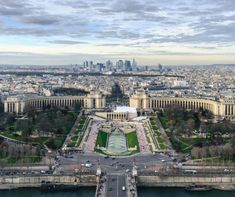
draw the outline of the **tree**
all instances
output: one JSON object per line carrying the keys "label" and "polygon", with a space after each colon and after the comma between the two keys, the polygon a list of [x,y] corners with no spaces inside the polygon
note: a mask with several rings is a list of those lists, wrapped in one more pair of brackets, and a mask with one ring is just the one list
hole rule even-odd
{"label": "tree", "polygon": [[0,145],[4,142],[4,138],[2,137],[0,137]]}
{"label": "tree", "polygon": [[225,159],[229,159],[232,158],[233,154],[233,150],[231,144],[228,143],[224,145],[223,148],[223,155]]}
{"label": "tree", "polygon": [[36,110],[33,106],[29,105],[26,105],[25,108],[25,113],[29,116],[27,117],[33,118],[34,121],[36,114]]}
{"label": "tree", "polygon": [[15,115],[13,114],[8,114],[6,124],[8,125],[12,125],[15,121]]}
{"label": "tree", "polygon": [[0,113],[1,115],[4,111],[4,106],[2,102],[0,100]]}
{"label": "tree", "polygon": [[201,113],[202,115],[203,116],[207,119],[213,119],[214,117],[213,113],[210,111],[206,109],[204,111],[203,109]]}
{"label": "tree", "polygon": [[80,103],[76,103],[74,108],[76,112],[80,112],[81,108],[81,104]]}
{"label": "tree", "polygon": [[195,126],[195,120],[194,122],[193,118],[191,118],[187,120],[186,125],[189,131],[189,135],[190,133],[190,132],[194,130]]}
{"label": "tree", "polygon": [[18,119],[16,123],[16,128],[17,130],[30,133],[32,130],[32,121],[29,119]]}
{"label": "tree", "polygon": [[51,124],[47,117],[42,117],[39,121],[38,125],[40,130],[44,132],[50,132],[51,130],[52,125]]}
{"label": "tree", "polygon": [[192,157],[196,159],[200,158],[201,154],[200,156],[200,148],[198,147],[194,147],[191,151],[191,153]]}
{"label": "tree", "polygon": [[234,134],[231,139],[230,142],[232,149],[233,155],[232,155],[234,159],[235,157],[235,134]]}
{"label": "tree", "polygon": [[217,155],[216,151],[216,147],[214,146],[209,146],[208,151],[211,157],[213,157],[217,156],[216,153]]}

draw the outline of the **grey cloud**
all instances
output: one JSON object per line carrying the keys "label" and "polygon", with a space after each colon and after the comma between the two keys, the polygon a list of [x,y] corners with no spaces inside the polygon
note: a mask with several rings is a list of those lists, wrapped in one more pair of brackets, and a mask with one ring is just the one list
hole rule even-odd
{"label": "grey cloud", "polygon": [[58,24],[60,21],[57,17],[48,15],[40,15],[36,16],[30,16],[24,17],[20,19],[22,22],[32,24],[43,25],[47,25]]}
{"label": "grey cloud", "polygon": [[[212,54],[208,52],[185,52],[171,51],[157,50],[153,51],[155,50],[149,50],[144,54],[148,55],[146,54],[153,55],[166,55],[166,56],[170,55],[183,56],[187,55],[192,56],[199,56],[197,55],[204,56],[210,55]],[[235,52],[221,53],[212,52],[214,53],[212,55],[234,55],[235,53]]]}
{"label": "grey cloud", "polygon": [[103,62],[108,59],[106,55],[94,54],[71,53],[65,53],[54,55],[42,54],[36,53],[20,52],[22,53],[14,52],[0,52],[0,64],[9,64],[9,57],[11,60],[11,64],[19,64],[19,62],[22,64],[29,65],[27,64],[38,65],[58,65],[59,61],[59,65],[70,64],[79,63],[88,59],[95,59],[98,61]]}
{"label": "grey cloud", "polygon": [[209,49],[214,50],[212,49],[217,49],[217,47],[213,46],[192,46],[188,48],[202,49]]}
{"label": "grey cloud", "polygon": [[73,7],[71,8],[86,9],[90,7],[90,6],[88,2],[80,0],[68,0],[66,1],[60,1],[57,3],[64,6]]}
{"label": "grey cloud", "polygon": [[98,44],[97,46],[121,46],[121,44],[111,43],[106,43],[102,44]]}
{"label": "grey cloud", "polygon": [[8,51],[2,52],[1,50],[0,55],[1,56],[20,56],[33,55],[33,53],[25,52],[14,52]]}
{"label": "grey cloud", "polygon": [[17,8],[19,9],[15,8],[12,8],[0,7],[0,15],[7,16],[12,16],[23,15],[25,13],[25,9]]}
{"label": "grey cloud", "polygon": [[118,1],[114,1],[114,2],[108,10],[105,11],[110,12],[114,12],[121,13],[119,12],[132,13],[136,13],[151,12],[155,12],[160,10],[156,4],[155,4],[151,1],[144,1],[130,0],[126,1],[120,0],[116,0]]}
{"label": "grey cloud", "polygon": [[13,8],[18,8],[25,7],[30,5],[27,0],[19,0],[21,1],[17,0],[1,0],[0,3],[1,6],[5,6]]}
{"label": "grey cloud", "polygon": [[5,35],[31,35],[40,37],[47,36],[53,36],[58,34],[58,32],[54,30],[50,30],[50,31],[42,29],[34,29],[30,28],[32,29],[26,28],[15,28],[2,26],[1,28],[0,26],[0,34]]}
{"label": "grey cloud", "polygon": [[52,40],[54,41],[49,41],[49,43],[59,44],[68,45],[84,44],[88,44],[88,42],[77,41],[71,40]]}
{"label": "grey cloud", "polygon": [[[33,12],[35,12],[35,7],[31,4],[30,4],[28,0],[1,0],[0,3],[0,15],[12,16],[25,15],[29,14]],[[37,9],[39,9],[38,7]]]}
{"label": "grey cloud", "polygon": [[[73,40],[52,40],[51,43],[64,44],[82,44],[75,41],[81,39],[85,36],[90,36],[103,42],[109,42],[108,39],[117,39],[116,41],[124,45],[126,40],[135,41],[139,39],[144,39],[143,43],[131,44],[131,46],[142,46],[140,44],[172,42],[176,43],[225,42],[231,42],[235,41],[235,29],[234,24],[223,26],[218,23],[227,20],[235,20],[235,15],[225,16],[226,10],[232,10],[234,1],[230,0],[223,1],[219,0],[175,0],[169,3],[169,0],[163,0],[159,1],[153,0],[88,0],[90,1],[80,0],[48,1],[53,2],[62,6],[68,6],[74,8],[74,12],[70,13],[66,13],[66,18],[62,15],[54,13],[47,13],[46,10],[37,6],[36,0],[0,0],[0,15],[8,16],[17,21],[23,23],[24,26],[16,28],[10,27],[6,24],[0,27],[0,34],[9,35],[22,35],[45,36],[64,35]],[[174,36],[169,36],[166,29],[166,35],[162,35],[162,32],[158,34],[158,30],[165,30],[165,26],[170,30],[174,31],[174,28],[181,26],[187,26],[193,30],[196,34],[192,35],[187,31]],[[113,16],[106,17],[107,14]],[[32,26],[33,23],[37,26]]]}
{"label": "grey cloud", "polygon": [[117,29],[119,30],[113,31],[113,30],[101,32],[96,32],[97,37],[100,38],[112,38],[127,39],[136,39],[140,38],[140,34],[136,32],[133,32],[122,29]]}

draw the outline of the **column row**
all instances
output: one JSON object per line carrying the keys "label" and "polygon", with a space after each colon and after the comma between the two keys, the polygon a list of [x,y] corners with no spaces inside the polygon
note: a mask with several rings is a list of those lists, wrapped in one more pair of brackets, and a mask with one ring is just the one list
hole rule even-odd
{"label": "column row", "polygon": [[235,115],[235,105],[230,104],[226,104],[225,107],[225,115],[233,115],[231,116]]}
{"label": "column row", "polygon": [[160,108],[164,108],[172,106],[178,106],[187,109],[192,109],[196,110],[201,109],[199,108],[206,109],[212,111],[213,109],[213,105],[208,103],[198,101],[194,101],[176,100],[162,100],[154,99],[149,103],[153,106],[149,106],[152,108],[156,108],[154,109]]}
{"label": "column row", "polygon": [[30,105],[38,109],[43,109],[41,108],[49,106],[66,107],[74,107],[77,103],[81,104],[82,108],[84,104],[84,103],[83,99],[47,99],[43,100],[34,100],[30,101]]}

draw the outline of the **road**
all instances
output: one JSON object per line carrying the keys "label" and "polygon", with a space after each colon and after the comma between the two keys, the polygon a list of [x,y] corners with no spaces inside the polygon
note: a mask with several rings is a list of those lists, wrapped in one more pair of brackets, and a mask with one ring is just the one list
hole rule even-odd
{"label": "road", "polygon": [[[64,156],[60,156],[58,161],[59,165],[56,169],[56,174],[60,174],[60,172],[65,174],[69,174],[74,173],[75,169],[80,169],[81,166],[83,166],[81,172],[96,172],[97,166],[98,164],[100,167],[102,172],[106,174],[119,173],[123,174],[124,173],[131,171],[133,167],[133,162],[136,167],[139,174],[145,174],[151,174],[149,175],[157,174],[166,168],[166,174],[168,174],[168,166],[176,166],[170,157],[162,154],[139,154],[134,156],[126,157],[120,157],[114,158],[101,156],[95,153],[86,154],[78,153],[74,153],[71,158],[65,158]],[[174,173],[180,175],[186,176],[191,174],[184,170],[196,170],[197,171],[195,175],[216,174],[223,174],[226,176],[228,176],[235,173],[235,167],[233,166],[227,167],[229,166],[219,166],[221,167],[216,166],[212,167],[210,166],[204,167],[206,166],[194,166],[185,164],[184,166],[174,168]],[[83,165],[87,163],[91,163],[93,165],[90,167],[86,167]],[[225,171],[228,167],[229,171]]]}
{"label": "road", "polygon": [[[107,182],[106,193],[106,197],[127,197],[127,192],[126,188],[127,188],[126,180],[126,176],[123,174],[115,174],[117,175],[112,174],[111,175],[107,175]],[[125,189],[125,190],[122,189],[124,185]]]}
{"label": "road", "polygon": [[74,158],[66,158],[62,156],[59,157],[59,160],[60,168],[63,172],[65,168],[69,166],[76,166],[74,165],[80,166],[83,164],[89,163],[93,164],[91,168],[85,170],[96,170],[98,163],[101,168],[102,172],[109,173],[122,173],[126,171],[127,170],[131,170],[133,166],[133,161],[137,168],[138,169],[144,169],[154,165],[159,165],[159,166],[163,165],[163,162],[171,162],[171,160],[168,156],[157,154],[156,155],[150,154],[139,155],[128,157],[116,158],[108,157],[99,156],[101,155],[90,153],[92,154],[88,154],[74,153],[72,157]]}

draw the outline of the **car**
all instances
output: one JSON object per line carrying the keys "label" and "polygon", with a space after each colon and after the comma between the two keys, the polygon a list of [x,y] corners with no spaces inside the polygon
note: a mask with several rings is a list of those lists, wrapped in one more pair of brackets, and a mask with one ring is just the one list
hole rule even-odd
{"label": "car", "polygon": [[47,173],[43,170],[39,171],[42,173],[40,174],[44,174]]}
{"label": "car", "polygon": [[91,163],[87,163],[86,162],[85,167],[89,168],[93,166],[92,165]]}
{"label": "car", "polygon": [[224,172],[227,173],[232,172],[232,170],[228,169],[224,169]]}
{"label": "car", "polygon": [[122,191],[125,191],[126,190],[125,186],[122,186]]}
{"label": "car", "polygon": [[109,191],[112,191],[112,188],[109,188]]}

